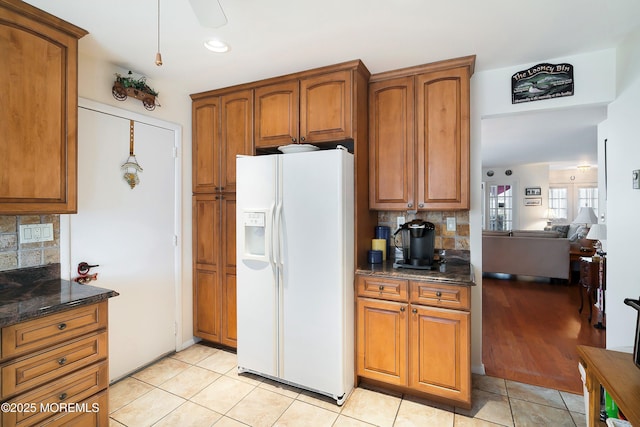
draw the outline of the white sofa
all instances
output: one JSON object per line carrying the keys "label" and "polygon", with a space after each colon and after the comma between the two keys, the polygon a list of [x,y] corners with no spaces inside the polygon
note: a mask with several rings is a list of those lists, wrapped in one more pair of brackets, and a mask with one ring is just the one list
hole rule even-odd
{"label": "white sofa", "polygon": [[509,274],[547,277],[557,279],[570,279],[570,238],[559,237],[560,233],[553,231],[515,230],[510,232],[484,231],[482,240],[483,244],[483,254],[482,267],[483,273],[504,273]]}

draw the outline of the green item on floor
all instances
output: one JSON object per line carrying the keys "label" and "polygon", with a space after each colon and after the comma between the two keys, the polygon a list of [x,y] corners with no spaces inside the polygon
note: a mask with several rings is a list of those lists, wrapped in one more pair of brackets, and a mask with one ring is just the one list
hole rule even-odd
{"label": "green item on floor", "polygon": [[605,397],[605,410],[608,418],[618,418],[618,408],[616,403],[607,392],[605,389],[604,393]]}

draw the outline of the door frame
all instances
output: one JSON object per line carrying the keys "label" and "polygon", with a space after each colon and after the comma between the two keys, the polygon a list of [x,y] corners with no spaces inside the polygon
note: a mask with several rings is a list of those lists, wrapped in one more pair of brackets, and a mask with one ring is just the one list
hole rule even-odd
{"label": "door frame", "polygon": [[[175,328],[175,350],[183,349],[182,329],[183,309],[181,280],[183,271],[182,258],[182,211],[181,207],[182,195],[182,177],[181,164],[182,142],[182,129],[181,125],[130,111],[84,98],[78,97],[78,108],[82,108],[128,120],[133,120],[140,123],[168,130],[174,133],[174,217],[174,233],[175,237],[174,254],[174,294],[175,316],[174,322]],[[62,279],[71,280],[70,276],[72,271],[71,261],[70,232],[70,215],[60,215],[60,253],[61,275]]]}

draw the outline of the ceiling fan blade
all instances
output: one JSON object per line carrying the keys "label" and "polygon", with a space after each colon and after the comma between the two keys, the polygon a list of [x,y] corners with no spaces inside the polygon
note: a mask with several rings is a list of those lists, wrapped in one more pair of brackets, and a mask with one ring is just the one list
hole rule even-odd
{"label": "ceiling fan blade", "polygon": [[189,0],[195,14],[202,26],[209,28],[218,28],[225,25],[228,21],[226,16],[218,0]]}

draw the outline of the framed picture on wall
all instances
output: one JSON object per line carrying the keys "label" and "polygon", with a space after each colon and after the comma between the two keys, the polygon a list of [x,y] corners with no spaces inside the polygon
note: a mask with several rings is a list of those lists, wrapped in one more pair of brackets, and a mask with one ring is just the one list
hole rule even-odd
{"label": "framed picture on wall", "polygon": [[541,196],[541,188],[539,187],[529,187],[525,188],[525,196]]}
{"label": "framed picture on wall", "polygon": [[524,205],[527,206],[541,206],[542,204],[542,199],[541,197],[538,197],[534,198],[527,198],[523,199],[524,201]]}

